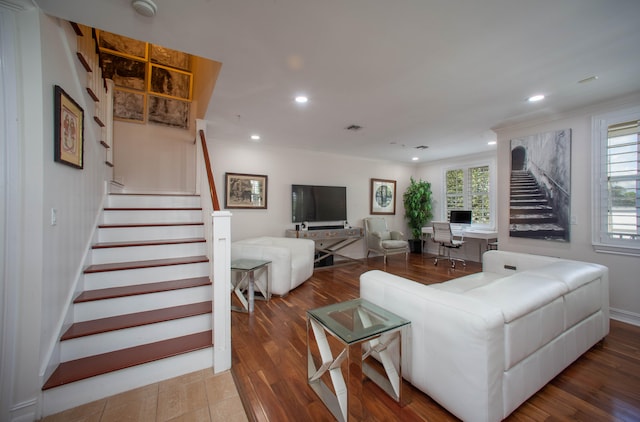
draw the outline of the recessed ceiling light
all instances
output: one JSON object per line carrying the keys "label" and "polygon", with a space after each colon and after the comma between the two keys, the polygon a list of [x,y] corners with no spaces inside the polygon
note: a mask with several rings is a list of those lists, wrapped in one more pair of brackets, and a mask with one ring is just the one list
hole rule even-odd
{"label": "recessed ceiling light", "polygon": [[530,102],[537,102],[542,100],[546,97],[544,95],[540,94],[529,97],[528,100]]}
{"label": "recessed ceiling light", "polygon": [[251,139],[254,140],[259,140],[261,139],[259,135],[255,134],[253,135],[251,135]]}
{"label": "recessed ceiling light", "polygon": [[412,161],[418,161],[419,159],[419,157],[412,157]]}
{"label": "recessed ceiling light", "polygon": [[304,96],[296,96],[295,99],[296,102],[301,104],[309,102],[308,101],[308,97]]}
{"label": "recessed ceiling light", "polygon": [[489,140],[488,145],[496,145],[497,143],[497,141],[490,141]]}

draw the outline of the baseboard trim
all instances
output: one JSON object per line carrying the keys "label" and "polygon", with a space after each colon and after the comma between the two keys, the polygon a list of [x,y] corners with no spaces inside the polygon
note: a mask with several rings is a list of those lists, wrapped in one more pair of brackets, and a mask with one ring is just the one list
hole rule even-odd
{"label": "baseboard trim", "polygon": [[635,313],[623,310],[612,308],[610,308],[610,318],[619,321],[627,323],[638,326],[640,326],[640,314]]}

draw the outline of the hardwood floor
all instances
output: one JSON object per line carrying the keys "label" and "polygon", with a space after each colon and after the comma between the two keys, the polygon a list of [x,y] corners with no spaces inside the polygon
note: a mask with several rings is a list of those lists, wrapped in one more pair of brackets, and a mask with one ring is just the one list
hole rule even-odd
{"label": "hardwood floor", "polygon": [[[360,263],[328,268],[317,268],[312,278],[283,298],[274,297],[268,302],[257,301],[253,315],[232,312],[232,372],[250,420],[265,421],[332,421],[332,415],[307,384],[306,327],[306,310],[359,297],[359,274],[372,269],[381,269],[428,285],[482,270],[480,264],[469,262],[466,268],[459,265],[454,269],[442,264],[435,267],[431,258],[411,253],[408,263],[400,256],[389,257],[386,269],[380,256]],[[611,332],[603,342],[595,346],[511,414],[507,420],[512,421],[572,420],[595,421],[640,421],[640,327],[611,320]],[[410,403],[402,408],[369,380],[364,380],[365,407],[371,421],[451,421],[457,419],[423,393],[405,382],[405,392],[409,394]]]}

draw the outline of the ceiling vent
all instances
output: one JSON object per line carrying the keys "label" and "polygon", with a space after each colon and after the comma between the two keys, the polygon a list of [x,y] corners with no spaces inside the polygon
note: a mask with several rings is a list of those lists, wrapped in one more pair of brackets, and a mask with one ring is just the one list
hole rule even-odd
{"label": "ceiling vent", "polygon": [[429,148],[428,146],[424,145],[419,145],[421,146],[416,146],[415,149],[421,150],[425,150]]}
{"label": "ceiling vent", "polygon": [[362,126],[354,124],[350,125],[351,126],[346,127],[346,130],[355,131],[361,130],[362,128]]}

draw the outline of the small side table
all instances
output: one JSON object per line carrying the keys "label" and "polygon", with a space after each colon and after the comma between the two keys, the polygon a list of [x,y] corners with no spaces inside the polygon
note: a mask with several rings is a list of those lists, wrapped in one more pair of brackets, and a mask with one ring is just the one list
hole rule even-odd
{"label": "small side table", "polygon": [[[243,306],[243,309],[236,307],[232,307],[233,310],[244,312],[252,313],[254,309],[255,289],[257,287],[265,300],[270,300],[271,295],[269,277],[269,267],[271,261],[252,259],[239,259],[231,262],[231,271],[236,272],[241,274],[240,280],[233,285],[233,290]],[[259,271],[266,271],[266,283],[265,287],[255,283],[255,274]],[[244,291],[247,291],[247,296],[245,297]]]}
{"label": "small side table", "polygon": [[[307,311],[308,383],[336,418],[340,421],[365,420],[362,382],[365,375],[381,388],[402,406],[407,403],[402,393],[401,357],[401,332],[403,327],[410,325],[410,321],[404,319],[364,299],[357,299]],[[343,347],[334,359],[326,333],[334,337]],[[385,370],[378,371],[366,362],[370,355],[375,355]],[[397,341],[398,364],[396,369],[388,347]],[[327,373],[333,387],[333,390],[328,387],[322,377]],[[312,350],[311,335],[313,333],[317,347]],[[343,374],[342,365],[346,358],[346,374]],[[320,356],[314,358],[314,352]]]}

